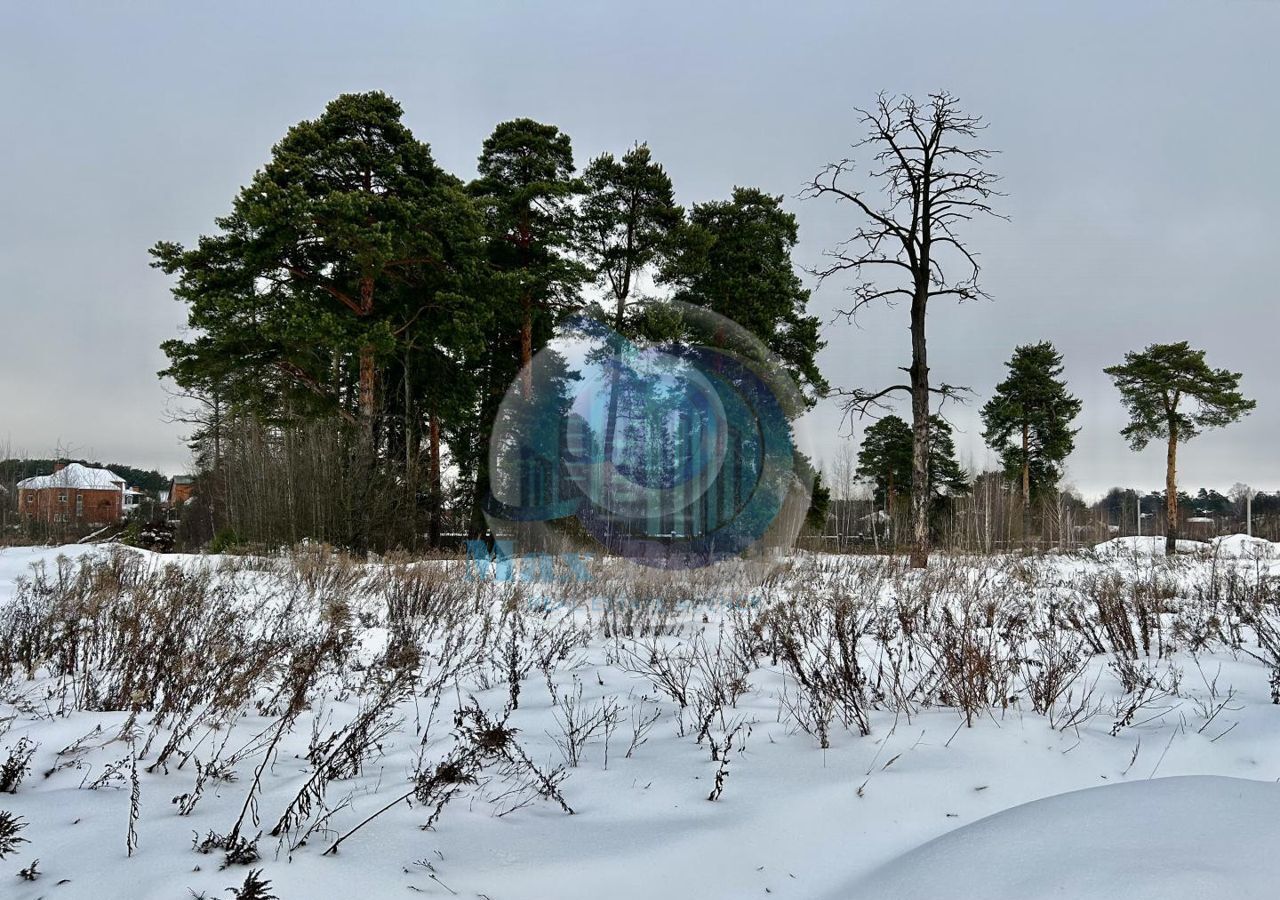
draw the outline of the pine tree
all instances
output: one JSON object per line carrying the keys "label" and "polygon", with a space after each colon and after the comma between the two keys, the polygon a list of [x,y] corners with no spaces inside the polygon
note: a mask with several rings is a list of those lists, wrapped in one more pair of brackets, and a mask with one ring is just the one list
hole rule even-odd
{"label": "pine tree", "polygon": [[969,479],[957,459],[952,426],[938,414],[931,417],[930,428],[932,436],[929,461],[929,483],[932,498],[968,493],[970,487]]}
{"label": "pine tree", "polygon": [[[401,106],[382,92],[340,95],[319,118],[296,124],[272,150],[270,160],[238,194],[228,215],[215,221],[219,229],[189,248],[165,241],[153,247],[154,265],[177,278],[174,297],[187,304],[192,338],[164,343],[170,364],[165,371],[192,401],[205,403],[211,414],[195,417],[201,443],[212,441],[215,466],[224,426],[247,415],[273,425],[334,418],[359,425],[355,463],[368,487],[378,472],[403,459],[406,471],[394,479],[415,499],[415,460],[425,434],[431,459],[438,461],[441,418],[460,415],[457,388],[467,385],[469,354],[486,329],[490,308],[481,302],[485,259],[480,210],[458,180],[436,167],[427,145],[417,140],[401,120]],[[356,498],[364,523],[351,538],[357,546],[368,540],[368,504]],[[438,532],[439,478],[432,474],[433,530]],[[418,534],[410,511],[408,534]]]}
{"label": "pine tree", "polygon": [[572,198],[581,191],[581,184],[573,177],[575,169],[570,138],[554,126],[523,118],[501,123],[484,142],[478,163],[479,177],[469,188],[485,209],[491,263],[496,274],[493,286],[517,302],[519,330],[519,363],[525,373],[526,393],[530,387],[528,366],[537,347],[548,338],[559,314],[578,303],[577,291],[586,276],[582,265],[568,255],[574,239]]}
{"label": "pine tree", "polygon": [[484,142],[478,161],[478,178],[469,185],[469,192],[483,208],[489,270],[486,295],[492,317],[485,350],[471,362],[478,396],[461,436],[460,468],[472,485],[469,531],[476,535],[484,530],[483,506],[491,498],[488,442],[502,398],[518,374],[524,398],[531,398],[534,387],[533,356],[550,338],[558,321],[579,304],[579,289],[586,277],[586,268],[570,254],[575,240],[573,200],[581,191],[581,183],[574,178],[575,167],[570,137],[552,125],[522,118],[500,123]]}
{"label": "pine tree", "polygon": [[857,476],[871,482],[877,495],[881,498],[888,512],[892,516],[898,490],[910,490],[912,462],[912,434],[910,426],[897,415],[888,415],[879,419],[865,430],[858,454]]}
{"label": "pine tree", "polygon": [[1192,349],[1186,341],[1170,344],[1151,344],[1142,353],[1127,352],[1124,363],[1103,370],[1114,380],[1131,420],[1121,432],[1134,450],[1142,450],[1153,438],[1167,441],[1166,489],[1165,496],[1167,518],[1166,555],[1174,555],[1177,550],[1178,515],[1177,468],[1177,446],[1208,428],[1222,427],[1237,421],[1255,408],[1257,402],[1245,398],[1239,391],[1240,373],[1210,368],[1204,360],[1205,351]]}
{"label": "pine tree", "polygon": [[592,160],[582,175],[585,194],[578,217],[577,240],[579,249],[593,277],[606,288],[613,308],[606,312],[614,330],[622,334],[626,330],[628,306],[638,279],[650,265],[660,260],[672,247],[672,233],[682,220],[683,212],[675,202],[671,179],[660,165],[653,161],[648,145],[638,144],[619,159],[610,154],[604,154]]}
{"label": "pine tree", "polygon": [[608,397],[603,447],[604,460],[613,461],[622,390],[620,382],[624,338],[632,332],[627,316],[638,278],[672,249],[672,234],[681,221],[684,213],[675,203],[671,179],[659,164],[653,161],[648,147],[640,143],[618,160],[611,154],[604,154],[591,161],[583,175],[585,195],[578,217],[577,237],[579,250],[594,279],[606,289],[612,308],[602,312],[614,330],[608,341]]}
{"label": "pine tree", "polygon": [[1061,465],[1074,448],[1075,430],[1070,425],[1081,409],[1081,402],[1070,394],[1062,377],[1062,357],[1048,341],[1016,347],[1006,367],[1009,375],[996,387],[996,394],[983,406],[984,439],[1000,455],[1006,476],[1019,478],[1022,492],[1023,543],[1030,539],[1032,497],[1053,489],[1061,477]]}
{"label": "pine tree", "polygon": [[[810,292],[803,287],[791,257],[799,236],[796,216],[782,209],[782,198],[753,188],[736,187],[730,200],[695,204],[677,238],[678,248],[661,271],[661,279],[674,287],[674,300],[705,308],[742,326],[782,362],[801,394],[787,414],[793,419],[830,389],[817,366],[816,356],[825,344],[819,337],[819,318],[806,314]],[[816,471],[810,459],[796,452],[794,472],[801,483],[813,484]],[[811,492],[807,515],[817,515],[820,497]]]}
{"label": "pine tree", "polygon": [[[857,475],[871,482],[877,495],[882,498],[888,511],[892,516],[898,491],[911,496],[913,483],[913,433],[910,425],[895,414],[881,418],[866,429],[858,456]],[[934,437],[930,449],[928,489],[934,501],[943,495],[968,492],[968,480],[957,459],[951,426],[941,416],[933,415],[930,425]]]}
{"label": "pine tree", "polygon": [[731,200],[695,204],[690,213],[688,226],[681,230],[679,250],[663,269],[663,280],[675,286],[674,299],[709,309],[735,322],[760,339],[786,365],[810,406],[829,389],[817,366],[816,356],[825,344],[819,337],[819,319],[806,313],[810,292],[804,288],[795,270],[791,255],[799,237],[796,217],[781,208],[781,199],[754,188],[735,188]]}
{"label": "pine tree", "polygon": [[[231,214],[217,221],[220,230],[189,249],[164,241],[152,250],[158,267],[180,278],[173,294],[189,305],[189,325],[199,333],[195,341],[170,341],[163,346],[172,363],[166,373],[179,382],[238,382],[241,396],[271,405],[283,393],[307,392],[372,434],[377,411],[379,362],[394,352],[397,328],[413,314],[406,309],[433,288],[455,289],[448,232],[462,219],[456,182],[436,167],[428,149],[401,123],[401,106],[382,92],[343,95],[329,103],[320,119],[299,123],[273,148],[271,160],[237,196]],[[412,295],[400,288],[409,280],[419,283]]]}
{"label": "pine tree", "polygon": [[[830,263],[813,271],[821,279],[847,273],[855,276],[852,304],[840,313],[850,319],[868,304],[908,300],[911,356],[906,382],[875,389],[843,389],[845,413],[862,415],[885,406],[885,398],[902,392],[910,396],[913,434],[913,477],[922,487],[928,476],[933,396],[954,397],[967,390],[959,386],[932,382],[926,328],[929,303],[937,299],[961,301],[983,296],[977,256],[961,238],[962,229],[977,216],[991,214],[997,176],[983,168],[993,151],[971,145],[985,126],[981,118],[963,113],[955,96],[943,92],[931,94],[923,105],[909,96],[894,98],[881,94],[874,109],[858,110],[868,135],[854,146],[867,149],[869,176],[877,183],[874,193],[849,180],[855,164],[848,158],[829,164],[811,180],[804,193],[808,198],[825,197],[853,208],[860,223],[854,232],[829,252]],[[925,568],[930,550],[929,491],[921,490],[913,494],[911,566]]]}

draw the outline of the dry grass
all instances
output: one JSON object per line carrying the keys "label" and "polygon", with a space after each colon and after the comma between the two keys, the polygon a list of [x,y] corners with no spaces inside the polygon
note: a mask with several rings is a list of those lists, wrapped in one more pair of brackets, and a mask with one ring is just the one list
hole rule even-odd
{"label": "dry grass", "polygon": [[[14,718],[64,716],[77,711],[123,713],[123,726],[95,729],[57,752],[46,773],[84,767],[84,789],[133,788],[127,848],[134,851],[139,771],[187,779],[172,799],[178,815],[190,815],[210,792],[238,792],[238,816],[196,842],[197,850],[220,853],[224,865],[253,865],[264,830],[286,855],[320,842],[331,852],[406,800],[423,809],[422,828],[433,828],[450,804],[464,797],[506,816],[539,801],[573,812],[561,786],[574,768],[638,754],[652,740],[684,740],[703,747],[715,769],[709,800],[719,800],[757,719],[744,711],[772,700],[780,720],[821,746],[874,733],[877,722],[948,708],[965,724],[1017,712],[1044,717],[1052,728],[1077,731],[1099,715],[1110,718],[1112,735],[1140,725],[1186,693],[1170,655],[1218,650],[1257,657],[1268,667],[1280,703],[1280,588],[1262,568],[1216,566],[1194,581],[1160,564],[1129,571],[1083,567],[1077,577],[1037,559],[945,559],[922,573],[891,559],[802,556],[774,563],[748,561],[690,573],[646,570],[612,559],[540,565],[507,582],[481,579],[460,560],[389,559],[367,564],[316,545],[285,555],[181,564],[123,550],[34,568],[0,612],[0,686],[14,715],[0,719],[0,791],[21,791],[38,749],[25,738],[4,740]],[[412,772],[369,789],[386,803],[357,821],[349,808],[353,789],[389,744],[409,734],[418,747]],[[536,764],[514,721],[531,693],[545,690],[554,713],[560,765]],[[1202,670],[1196,703],[1204,734],[1216,732],[1236,693]],[[264,786],[286,746],[307,748],[290,758],[306,769],[287,800],[267,810]],[[601,666],[639,686],[626,695],[595,690]],[[26,824],[0,813],[0,838],[12,852]],[[85,761],[97,753],[112,760],[93,771]]]}

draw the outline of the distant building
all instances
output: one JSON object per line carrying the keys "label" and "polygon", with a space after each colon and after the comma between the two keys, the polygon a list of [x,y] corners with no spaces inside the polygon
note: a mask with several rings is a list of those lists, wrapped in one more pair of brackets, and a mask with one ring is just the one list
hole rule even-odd
{"label": "distant building", "polygon": [[1217,530],[1217,524],[1214,518],[1207,516],[1192,516],[1185,519],[1185,532],[1184,536],[1192,538],[1208,538],[1216,536]]}
{"label": "distant building", "polygon": [[123,499],[123,510],[126,515],[130,515],[138,509],[142,502],[149,497],[146,492],[133,487],[126,487]]}
{"label": "distant building", "polygon": [[193,497],[195,482],[194,476],[174,476],[168,494],[167,501],[170,508],[178,508]]}
{"label": "distant building", "polygon": [[29,520],[68,525],[105,525],[121,522],[125,513],[126,483],[122,477],[107,469],[89,467],[78,463],[57,463],[52,474],[31,477],[17,482],[20,515]]}

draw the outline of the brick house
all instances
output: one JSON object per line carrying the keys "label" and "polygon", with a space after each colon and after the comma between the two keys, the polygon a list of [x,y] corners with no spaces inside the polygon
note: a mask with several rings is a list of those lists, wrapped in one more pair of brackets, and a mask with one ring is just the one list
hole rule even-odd
{"label": "brick house", "polygon": [[18,482],[18,507],[23,518],[53,524],[78,525],[101,525],[118,523],[124,518],[125,480],[108,469],[93,468],[77,463],[58,463],[53,473],[24,479]]}

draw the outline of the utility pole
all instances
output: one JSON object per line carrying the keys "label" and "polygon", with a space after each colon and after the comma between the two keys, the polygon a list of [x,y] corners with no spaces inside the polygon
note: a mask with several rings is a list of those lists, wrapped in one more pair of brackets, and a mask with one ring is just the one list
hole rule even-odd
{"label": "utility pole", "polygon": [[1142,523],[1141,500],[1141,495],[1136,492],[1135,491],[1137,516],[1136,518],[1137,522],[1137,536],[1142,537]]}
{"label": "utility pole", "polygon": [[1246,512],[1247,534],[1249,537],[1253,537],[1252,528],[1252,502],[1253,492],[1251,489],[1246,491]]}

